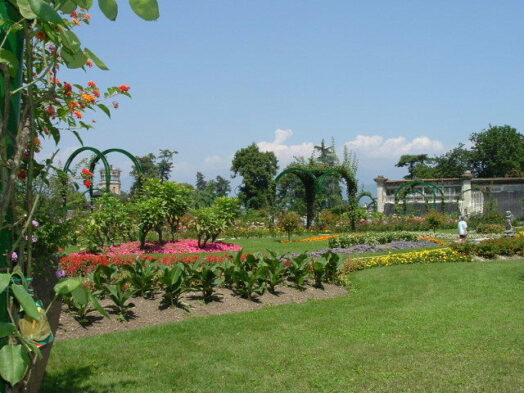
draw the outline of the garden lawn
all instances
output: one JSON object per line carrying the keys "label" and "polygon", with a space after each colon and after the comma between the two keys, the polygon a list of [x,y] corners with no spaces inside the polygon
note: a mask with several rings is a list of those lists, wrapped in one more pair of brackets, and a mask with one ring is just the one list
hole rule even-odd
{"label": "garden lawn", "polygon": [[490,262],[398,266],[365,270],[350,275],[352,294],[341,298],[268,308],[252,312],[191,319],[177,323],[121,333],[61,342],[55,345],[42,393],[82,392],[89,393],[246,392],[422,392],[505,392],[521,392],[524,386],[524,261],[494,261]]}

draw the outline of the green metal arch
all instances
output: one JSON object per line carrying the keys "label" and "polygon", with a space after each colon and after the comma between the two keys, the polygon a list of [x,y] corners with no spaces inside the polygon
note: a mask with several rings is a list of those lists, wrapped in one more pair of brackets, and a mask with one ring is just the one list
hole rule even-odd
{"label": "green metal arch", "polygon": [[[116,153],[124,154],[126,156],[132,161],[136,169],[139,174],[143,174],[143,170],[141,165],[134,155],[123,149],[117,148],[111,148],[105,150],[101,152],[101,156],[97,155],[92,159],[90,163],[89,170],[94,173],[95,166],[102,157],[106,158],[107,154],[115,152]],[[106,188],[109,192],[109,186],[107,182],[107,168],[106,171]],[[90,189],[90,194],[92,197],[93,186]],[[111,177],[111,171],[109,168],[109,180]]]}
{"label": "green metal arch", "polygon": [[444,194],[441,188],[432,183],[426,182],[422,180],[412,180],[407,182],[402,185],[396,190],[394,195],[395,205],[397,205],[401,196],[404,201],[404,210],[406,211],[407,207],[406,200],[408,194],[413,193],[418,193],[422,195],[426,199],[425,195],[421,191],[416,189],[415,187],[420,186],[427,187],[431,189],[433,196],[433,203],[436,204],[437,202],[437,193],[439,193],[441,199],[442,209],[444,209]]}
{"label": "green metal arch", "polygon": [[362,191],[364,192],[360,192],[356,197],[356,203],[358,204],[362,198],[367,197],[371,198],[373,209],[375,212],[377,208],[377,205],[376,198],[373,197],[371,193],[367,191]]}
{"label": "green metal arch", "polygon": [[[85,146],[77,149],[70,155],[64,166],[63,170],[66,174],[68,172],[73,161],[79,154],[85,151],[90,151],[94,153],[98,159],[102,160],[104,166],[105,172],[106,192],[109,192],[110,186],[110,166],[104,154],[97,149],[92,147]],[[90,192],[91,197],[93,192]],[[92,187],[89,188],[92,189]]]}

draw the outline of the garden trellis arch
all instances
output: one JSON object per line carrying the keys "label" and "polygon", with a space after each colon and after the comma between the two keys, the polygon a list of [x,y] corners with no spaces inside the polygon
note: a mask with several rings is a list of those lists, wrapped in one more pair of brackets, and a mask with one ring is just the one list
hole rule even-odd
{"label": "garden trellis arch", "polygon": [[[70,172],[70,167],[75,158],[81,153],[85,151],[89,151],[95,154],[89,165],[89,170],[94,173],[95,166],[100,161],[102,161],[104,168],[105,189],[104,192],[110,192],[111,172],[111,167],[106,157],[109,153],[120,153],[128,157],[132,161],[136,171],[141,175],[143,172],[141,165],[134,155],[123,149],[117,148],[112,148],[101,151],[93,147],[84,146],[76,150],[71,154],[63,168],[64,173]],[[88,190],[91,199],[93,196],[93,185],[92,183]],[[64,196],[64,205],[65,203],[65,194]]]}
{"label": "garden trellis arch", "polygon": [[427,199],[425,194],[421,191],[416,188],[416,187],[420,186],[429,188],[433,196],[433,204],[436,205],[437,201],[437,194],[439,194],[441,201],[441,207],[443,211],[445,203],[444,194],[441,188],[432,183],[421,180],[412,180],[403,184],[396,190],[394,195],[395,207],[397,206],[400,199],[402,198],[403,202],[403,208],[405,213],[407,210],[407,197],[409,194],[418,193],[422,195],[427,204]]}
{"label": "garden trellis arch", "polygon": [[363,198],[367,197],[371,199],[371,203],[367,206],[372,206],[373,211],[376,211],[377,209],[377,204],[376,200],[370,192],[366,191],[361,191],[356,197],[356,203],[358,204],[362,198]]}
{"label": "garden trellis arch", "polygon": [[353,174],[346,167],[320,168],[290,167],[281,172],[275,179],[276,184],[284,175],[292,174],[298,177],[303,183],[305,191],[306,215],[306,226],[309,230],[312,224],[314,216],[314,206],[317,194],[320,194],[323,190],[323,185],[327,178],[331,176],[341,178],[345,181],[348,200],[349,205],[354,208],[356,201],[357,182]]}

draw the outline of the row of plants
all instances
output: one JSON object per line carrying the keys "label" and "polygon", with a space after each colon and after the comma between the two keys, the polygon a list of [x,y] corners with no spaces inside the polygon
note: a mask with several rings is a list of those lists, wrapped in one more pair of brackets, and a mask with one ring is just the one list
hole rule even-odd
{"label": "row of plants", "polygon": [[304,289],[310,280],[315,287],[322,288],[324,283],[341,283],[342,262],[338,255],[329,252],[318,258],[311,258],[303,254],[292,259],[272,253],[268,255],[252,254],[244,255],[240,252],[233,257],[226,258],[221,262],[210,262],[205,259],[200,259],[191,263],[178,262],[173,265],[164,265],[155,260],[145,260],[137,259],[132,263],[113,264],[109,265],[99,264],[95,269],[81,277],[82,285],[64,297],[69,309],[81,323],[88,321],[89,314],[96,310],[105,316],[109,315],[100,305],[99,299],[107,299],[111,301],[110,307],[120,320],[127,320],[134,305],[132,301],[133,297],[152,298],[155,293],[161,293],[161,307],[174,306],[188,308],[181,298],[186,292],[199,291],[204,302],[214,301],[219,286],[230,289],[238,296],[252,300],[268,291],[274,294],[278,285],[288,284],[300,290]]}
{"label": "row of plants", "polygon": [[519,234],[519,236],[485,240],[478,243],[457,243],[452,245],[451,247],[458,252],[468,255],[473,255],[485,258],[493,258],[499,255],[508,256],[512,256],[516,255],[520,256],[524,256],[524,236]]}
{"label": "row of plants", "polygon": [[90,212],[82,215],[78,222],[75,241],[91,253],[100,253],[103,248],[124,242],[138,239],[141,247],[145,247],[146,242],[153,232],[156,236],[156,240],[163,242],[165,233],[169,234],[171,240],[175,241],[178,231],[182,228],[190,228],[198,240],[198,247],[205,247],[207,243],[215,241],[219,234],[229,226],[233,225],[234,220],[240,215],[240,201],[234,198],[224,197],[217,198],[210,207],[192,209],[192,190],[184,184],[156,179],[147,179],[144,184],[137,198],[131,202],[126,203],[112,195],[108,194],[103,195],[95,201]]}
{"label": "row of plants", "polygon": [[347,273],[374,267],[421,263],[427,264],[432,263],[467,262],[472,260],[471,256],[449,248],[443,248],[441,249],[437,249],[399,253],[389,253],[388,255],[372,257],[353,258],[349,258],[344,262],[343,273]]}
{"label": "row of plants", "polygon": [[389,243],[393,241],[416,241],[418,238],[418,234],[411,232],[391,232],[375,233],[369,232],[371,233],[363,233],[353,234],[335,237],[331,237],[329,240],[329,248],[347,248],[355,245],[362,244],[376,245]]}

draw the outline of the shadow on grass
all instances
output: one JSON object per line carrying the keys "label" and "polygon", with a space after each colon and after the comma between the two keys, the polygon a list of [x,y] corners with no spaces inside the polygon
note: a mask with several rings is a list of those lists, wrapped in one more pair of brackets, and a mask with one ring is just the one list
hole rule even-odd
{"label": "shadow on grass", "polygon": [[[50,375],[46,373],[42,386],[39,392],[42,393],[111,393],[117,391],[121,391],[123,387],[129,387],[134,383],[130,381],[121,381],[117,383],[108,381],[103,383],[99,378],[91,378],[98,373],[95,367],[89,366],[76,368],[69,368],[60,372]],[[88,380],[96,385],[87,386],[85,381]]]}

